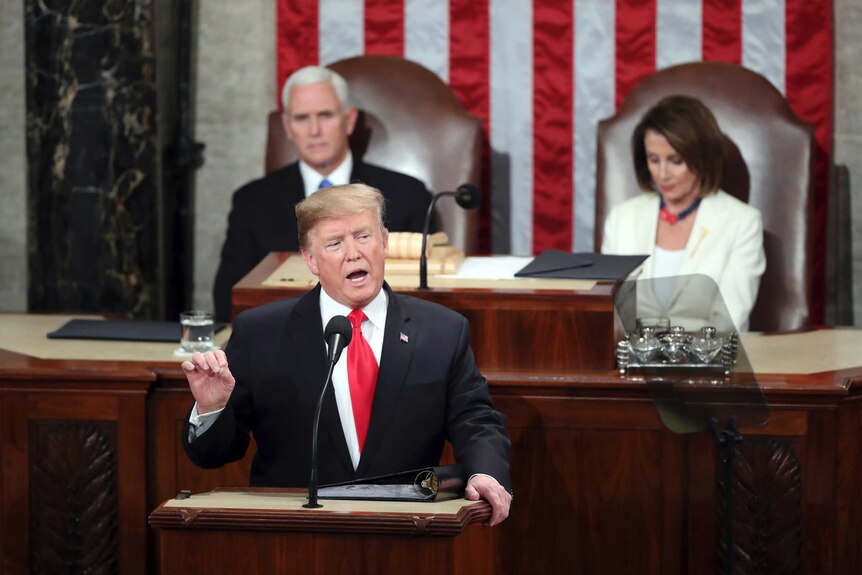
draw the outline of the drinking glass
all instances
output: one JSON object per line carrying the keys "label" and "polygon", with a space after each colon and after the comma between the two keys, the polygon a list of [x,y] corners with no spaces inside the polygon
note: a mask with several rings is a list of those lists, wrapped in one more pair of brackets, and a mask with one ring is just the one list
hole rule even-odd
{"label": "drinking glass", "polygon": [[213,313],[199,310],[184,311],[180,315],[181,334],[180,343],[181,349],[185,352],[192,353],[196,351],[202,352],[211,350],[215,348],[213,340],[214,336],[214,318]]}

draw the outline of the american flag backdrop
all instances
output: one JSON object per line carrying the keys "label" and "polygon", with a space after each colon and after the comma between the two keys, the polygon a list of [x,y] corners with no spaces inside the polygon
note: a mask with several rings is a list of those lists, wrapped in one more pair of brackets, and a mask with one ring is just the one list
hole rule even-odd
{"label": "american flag backdrop", "polygon": [[483,120],[487,138],[483,184],[486,195],[482,216],[483,247],[494,253],[534,254],[549,248],[590,251],[593,247],[597,121],[610,116],[640,79],[658,69],[689,61],[706,60],[738,63],[763,75],[784,95],[798,116],[815,125],[818,146],[816,204],[816,254],[823,254],[828,169],[831,152],[833,47],[832,0],[277,0],[277,71],[279,87],[290,72],[304,65],[323,64],[362,54],[400,55],[430,68],[452,87],[466,108]]}

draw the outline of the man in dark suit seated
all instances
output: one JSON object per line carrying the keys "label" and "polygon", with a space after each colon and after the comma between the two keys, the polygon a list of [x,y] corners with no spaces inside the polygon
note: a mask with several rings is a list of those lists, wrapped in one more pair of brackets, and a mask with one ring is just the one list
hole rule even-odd
{"label": "man in dark suit seated", "polygon": [[349,105],[347,83],[340,75],[326,68],[313,66],[300,69],[288,78],[282,91],[283,123],[287,136],[297,148],[300,160],[247,184],[234,193],[227,232],[214,285],[215,316],[218,321],[229,321],[231,314],[231,288],[271,251],[295,251],[299,249],[294,208],[296,204],[322,187],[359,182],[381,189],[387,204],[387,228],[393,231],[422,231],[425,216],[431,197],[424,184],[415,178],[363,162],[352,156],[348,142],[357,118],[357,110]]}
{"label": "man in dark suit seated", "polygon": [[377,190],[357,183],[319,191],[296,206],[302,256],[320,284],[302,297],[270,303],[238,314],[226,351],[198,353],[182,364],[195,401],[182,439],[191,461],[207,469],[244,458],[253,432],[257,448],[251,468],[252,486],[307,486],[311,462],[311,436],[313,415],[329,366],[323,328],[336,315],[347,315],[353,325],[352,340],[334,368],[333,383],[324,400],[319,437],[319,479],[322,484],[342,482],[437,465],[446,439],[453,444],[455,459],[463,467],[467,499],[487,499],[493,509],[490,525],[506,519],[510,506],[509,441],[504,416],[495,410],[485,378],[479,373],[469,342],[469,325],[464,317],[437,304],[392,292],[384,282],[384,260],[388,250],[388,233],[383,224],[384,198]]}

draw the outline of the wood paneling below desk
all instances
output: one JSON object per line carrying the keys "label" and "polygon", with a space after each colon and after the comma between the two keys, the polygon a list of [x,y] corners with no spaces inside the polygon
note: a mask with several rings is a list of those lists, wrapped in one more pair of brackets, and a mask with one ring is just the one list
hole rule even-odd
{"label": "wood paneling below desk", "polygon": [[[494,531],[496,555],[493,573],[515,575],[526,573],[621,573],[674,574],[716,572],[719,565],[720,461],[709,434],[678,435],[665,428],[645,386],[607,371],[548,377],[506,373],[488,374],[496,406],[507,416],[512,442],[512,465],[515,494],[511,517]],[[855,380],[837,372],[804,376],[769,376],[761,379],[772,410],[767,425],[742,429],[745,439],[738,456],[737,509],[739,555],[777,568],[759,567],[763,573],[850,573],[862,558],[862,510],[855,496],[862,487],[861,404]],[[155,460],[158,490],[171,498],[180,488],[203,492],[216,485],[244,484],[243,466],[209,472],[190,465],[179,447],[173,460],[163,450]],[[159,444],[176,445],[187,405],[182,399],[182,382],[163,372],[164,382],[154,390],[153,403],[175,406],[169,420],[152,422],[160,434]],[[163,433],[166,428],[175,433],[173,441]],[[742,572],[759,572],[751,563]]]}
{"label": "wood paneling below desk", "polygon": [[141,520],[149,510],[147,499],[148,476],[146,426],[146,398],[156,378],[152,370],[139,366],[124,366],[116,372],[103,365],[88,366],[83,363],[33,361],[4,352],[0,357],[0,458],[3,464],[0,486],[0,572],[7,574],[83,572],[87,564],[99,567],[93,572],[148,574],[147,529]]}
{"label": "wood paneling below desk", "polygon": [[[515,494],[511,517],[494,532],[496,553],[494,573],[639,573],[656,574],[715,573],[719,564],[719,464],[711,438],[705,434],[679,436],[664,428],[644,384],[626,380],[611,371],[530,374],[498,370],[487,373],[496,405],[507,416],[512,442],[512,465]],[[158,555],[154,534],[146,526],[147,514],[182,489],[203,492],[218,486],[246,486],[250,458],[218,470],[202,470],[189,463],[180,444],[182,425],[192,401],[178,363],[46,360],[0,351],[0,457],[0,553],[3,573],[31,573],[47,557],[52,566],[90,562],[108,572],[155,573]],[[738,461],[738,534],[739,556],[760,562],[748,572],[853,574],[862,562],[862,428],[862,368],[841,371],[759,377],[772,412],[767,425],[746,430]],[[51,556],[42,556],[40,546],[57,533],[68,533]],[[103,477],[107,491],[87,491],[93,483],[77,484],[77,477]],[[106,551],[101,556],[80,543],[95,534]],[[45,472],[54,463],[82,474]],[[83,497],[57,498],[53,495],[79,489]],[[90,524],[95,508],[103,525]],[[80,501],[96,501],[84,509]]]}

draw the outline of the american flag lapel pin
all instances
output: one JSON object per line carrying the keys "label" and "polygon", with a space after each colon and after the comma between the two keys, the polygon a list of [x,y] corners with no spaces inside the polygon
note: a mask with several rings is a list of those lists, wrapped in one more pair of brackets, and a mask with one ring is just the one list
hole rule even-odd
{"label": "american flag lapel pin", "polygon": [[409,338],[408,337],[405,333],[401,332],[400,333],[400,341],[404,343],[408,343],[409,342]]}

